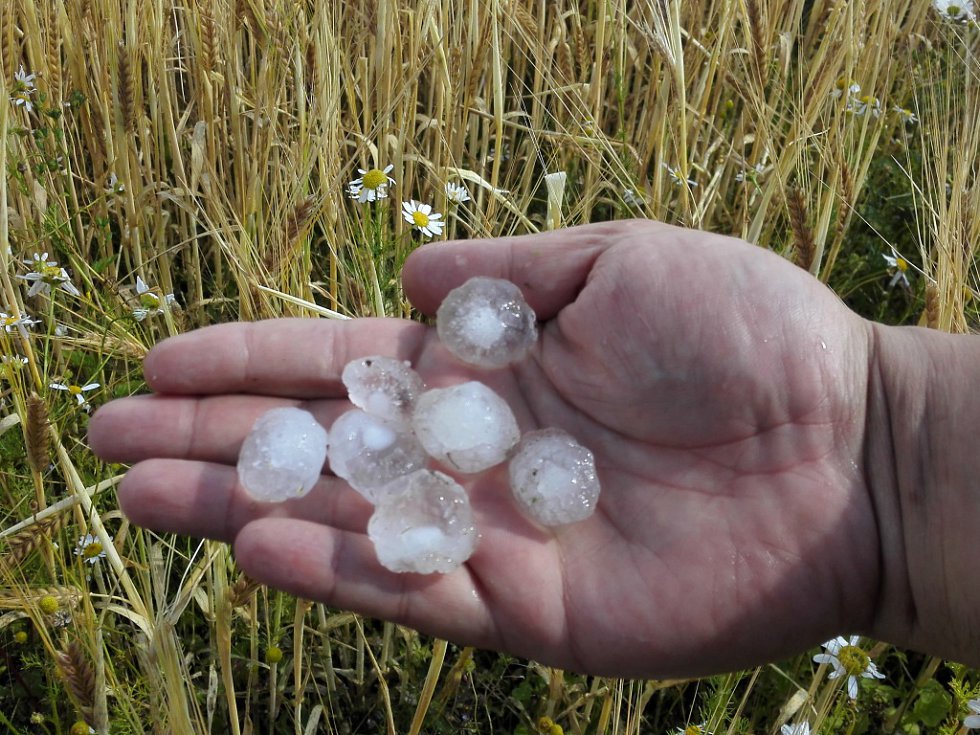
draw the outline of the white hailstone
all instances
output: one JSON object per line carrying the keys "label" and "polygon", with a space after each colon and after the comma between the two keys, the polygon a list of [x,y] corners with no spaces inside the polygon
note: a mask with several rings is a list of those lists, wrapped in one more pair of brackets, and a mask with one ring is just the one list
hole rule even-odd
{"label": "white hailstone", "polygon": [[382,356],[370,356],[353,360],[344,367],[342,374],[342,380],[348,391],[349,398],[354,405],[370,414],[392,420],[405,421],[409,419],[417,397],[425,389],[421,378],[410,366],[408,362]]}
{"label": "white hailstone", "polygon": [[428,459],[425,451],[407,423],[395,422],[371,415],[360,409],[352,409],[339,417],[330,428],[328,440],[331,470],[372,503],[377,503],[381,494],[385,492],[384,486],[396,478],[424,468]]}
{"label": "white hailstone", "polygon": [[510,484],[519,506],[526,515],[545,526],[554,526],[583,520],[593,513],[600,490],[592,453],[561,429],[550,428],[526,433],[522,438],[509,463]]}
{"label": "white hailstone", "polygon": [[412,420],[415,431],[422,445],[431,457],[460,472],[476,473],[502,462],[521,436],[511,409],[504,400],[484,384],[475,380],[455,386],[427,391],[418,398]]}
{"label": "white hailstone", "polygon": [[256,421],[241,447],[237,467],[239,481],[248,493],[256,499],[265,502],[281,501],[307,494],[318,480],[327,456],[327,433],[307,411],[292,407],[284,407],[267,411]]}
{"label": "white hailstone", "polygon": [[367,530],[381,565],[394,572],[445,573],[455,570],[473,554],[478,538],[472,510],[467,495],[461,486],[444,474],[427,470],[422,470],[395,480],[392,489],[381,497],[369,522]]}
{"label": "white hailstone", "polygon": [[507,280],[475,276],[450,292],[444,299],[437,312],[437,331],[440,339],[450,352],[463,362],[485,368],[499,368],[521,360],[536,342],[537,336],[536,316],[517,286]]}

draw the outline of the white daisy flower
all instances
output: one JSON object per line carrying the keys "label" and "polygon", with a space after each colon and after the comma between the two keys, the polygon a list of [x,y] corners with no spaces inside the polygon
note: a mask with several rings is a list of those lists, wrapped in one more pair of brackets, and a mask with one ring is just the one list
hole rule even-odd
{"label": "white daisy flower", "polygon": [[896,269],[888,285],[888,289],[900,285],[906,289],[910,288],[910,283],[908,278],[909,264],[905,259],[898,255],[892,256],[883,254],[883,258],[890,269]]}
{"label": "white daisy flower", "polygon": [[861,90],[861,86],[853,80],[846,77],[840,77],[836,80],[834,88],[831,92],[831,97],[836,99],[843,97],[849,98],[859,94]]}
{"label": "white daisy flower", "polygon": [[132,310],[132,315],[138,321],[142,321],[149,316],[154,316],[163,312],[162,304],[172,308],[178,304],[173,294],[161,295],[160,289],[150,287],[137,275],[136,284],[136,292],[140,302],[140,306]]}
{"label": "white daisy flower", "polygon": [[645,198],[634,189],[630,188],[625,188],[622,193],[622,197],[624,204],[628,207],[637,208],[641,208],[645,207],[647,203]]}
{"label": "white daisy flower", "polygon": [[806,720],[792,725],[788,724],[782,725],[780,731],[781,735],[810,735],[810,724]]}
{"label": "white daisy flower", "polygon": [[710,731],[706,729],[706,724],[704,723],[699,724],[691,724],[684,727],[679,727],[675,728],[674,735],[714,735]]}
{"label": "white daisy flower", "polygon": [[878,98],[871,95],[863,95],[861,96],[851,96],[848,101],[846,111],[859,116],[863,116],[869,114],[876,118],[880,117],[882,110],[881,102]]}
{"label": "white daisy flower", "polygon": [[441,219],[443,214],[433,213],[430,205],[411,200],[402,204],[402,213],[405,220],[430,239],[441,235],[445,224]]}
{"label": "white daisy flower", "polygon": [[933,3],[935,9],[941,16],[949,20],[962,22],[974,18],[974,8],[972,0],[934,0]]}
{"label": "white daisy flower", "polygon": [[445,186],[446,195],[450,203],[458,205],[470,200],[470,197],[465,186],[451,182],[447,182]]}
{"label": "white daisy flower", "polygon": [[0,324],[6,333],[11,333],[15,328],[25,340],[27,337],[27,328],[34,324],[38,323],[38,320],[31,320],[28,316],[24,315],[17,317],[0,312]]}
{"label": "white daisy flower", "polygon": [[367,170],[358,168],[358,172],[362,175],[348,183],[348,193],[351,198],[355,198],[361,203],[370,202],[387,197],[387,187],[396,183],[388,174],[394,167],[390,164],[383,169],[374,168]]}
{"label": "white daisy flower", "polygon": [[973,714],[969,715],[964,719],[963,724],[967,729],[980,729],[980,699],[974,699],[967,702],[967,706]]}
{"label": "white daisy flower", "polygon": [[108,194],[117,195],[124,193],[126,189],[125,184],[121,181],[119,179],[116,173],[112,172],[109,177],[103,190]]}
{"label": "white daisy flower", "polygon": [[33,111],[33,104],[30,99],[31,95],[36,89],[34,82],[36,78],[36,74],[27,74],[22,64],[14,76],[14,80],[13,89],[9,99],[16,106],[21,106],[28,112]]}
{"label": "white daisy flower", "polygon": [[[99,559],[105,558],[106,552],[97,536],[90,534],[80,537],[74,551],[74,555],[78,556],[91,565],[95,565]],[[112,536],[110,535],[107,540],[112,541]]]}
{"label": "white daisy flower", "polygon": [[847,675],[847,688],[848,696],[852,699],[856,699],[858,694],[858,678],[884,678],[866,652],[857,646],[860,637],[855,635],[848,638],[840,636],[821,645],[827,652],[814,655],[813,660],[820,664],[829,664],[834,667],[828,678],[832,680]]}
{"label": "white daisy flower", "polygon": [[32,297],[40,293],[49,294],[52,286],[59,287],[75,297],[81,295],[77,288],[71,283],[70,278],[66,270],[58,266],[56,262],[47,260],[47,252],[40,254],[35,253],[33,259],[29,261],[24,261],[25,264],[35,269],[23,276],[17,274],[16,278],[30,282],[31,286],[27,296]]}
{"label": "white daisy flower", "polygon": [[84,393],[101,387],[99,383],[91,383],[81,386],[74,384],[52,383],[48,385],[50,388],[67,392],[75,397],[79,405],[88,409],[89,405],[84,395]]}
{"label": "white daisy flower", "polygon": [[904,124],[915,124],[919,121],[917,116],[914,112],[896,105],[891,108],[891,111],[899,117]]}
{"label": "white daisy flower", "polygon": [[697,182],[690,178],[686,178],[680,170],[673,168],[663,161],[661,166],[667,171],[670,178],[675,185],[684,185],[685,183],[692,188],[697,187]]}

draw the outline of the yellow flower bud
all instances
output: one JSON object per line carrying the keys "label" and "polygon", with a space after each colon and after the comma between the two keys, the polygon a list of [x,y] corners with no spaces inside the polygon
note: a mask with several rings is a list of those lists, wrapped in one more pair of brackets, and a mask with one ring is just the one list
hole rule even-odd
{"label": "yellow flower bud", "polygon": [[273,645],[268,647],[266,651],[265,658],[266,662],[270,664],[277,664],[283,659],[283,651],[277,646]]}
{"label": "yellow flower bud", "polygon": [[45,595],[39,599],[39,607],[42,613],[46,615],[52,615],[59,609],[60,605],[57,599],[51,595]]}

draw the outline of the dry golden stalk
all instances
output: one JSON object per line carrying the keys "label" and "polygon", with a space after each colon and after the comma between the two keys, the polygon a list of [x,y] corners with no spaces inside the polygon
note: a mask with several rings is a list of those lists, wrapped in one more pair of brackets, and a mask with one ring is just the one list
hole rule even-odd
{"label": "dry golden stalk", "polygon": [[590,46],[586,39],[582,28],[580,19],[575,15],[572,24],[572,31],[576,55],[577,72],[578,76],[572,77],[576,79],[589,78],[588,70],[591,65],[589,52]]}
{"label": "dry golden stalk", "polygon": [[930,328],[935,329],[939,328],[940,305],[938,288],[935,283],[931,282],[927,284],[925,291],[925,307],[926,325]]}
{"label": "dry golden stalk", "polygon": [[56,515],[50,516],[41,520],[20,532],[11,536],[6,539],[6,553],[0,560],[0,570],[7,571],[15,569],[33,552],[39,547],[44,539],[51,537],[61,529],[67,517],[67,513],[63,512]]}
{"label": "dry golden stalk", "polygon": [[510,5],[510,9],[517,24],[525,38],[526,41],[532,42],[537,39],[538,31],[538,24],[536,20],[527,9],[518,0],[514,0]]}
{"label": "dry golden stalk", "polygon": [[118,86],[119,104],[121,110],[124,130],[131,132],[135,131],[136,127],[134,111],[132,64],[129,52],[124,43],[118,43]]}
{"label": "dry golden stalk", "polygon": [[79,712],[86,721],[91,720],[96,698],[95,683],[95,672],[91,663],[87,658],[81,644],[76,640],[69,643],[66,649],[55,653],[58,670],[70,694],[77,704]]}
{"label": "dry golden stalk", "polygon": [[575,73],[571,50],[567,42],[559,42],[556,47],[557,57],[557,67],[559,76],[558,83],[566,83],[575,80]]}
{"label": "dry golden stalk", "polygon": [[841,181],[840,192],[841,204],[839,208],[835,224],[836,233],[835,237],[843,236],[843,232],[846,227],[853,209],[853,182],[850,170],[846,162],[840,159],[839,164],[839,169]]}
{"label": "dry golden stalk", "polygon": [[36,394],[31,394],[26,400],[27,412],[25,430],[25,438],[28,460],[33,470],[38,473],[42,473],[48,466],[50,462],[50,446],[49,415],[45,401]]}
{"label": "dry golden stalk", "polygon": [[243,572],[233,585],[228,589],[227,596],[232,608],[243,606],[249,602],[253,594],[261,585]]}
{"label": "dry golden stalk", "polygon": [[767,68],[765,50],[763,41],[762,28],[763,21],[760,8],[757,0],[747,0],[746,4],[749,23],[749,27],[753,50],[753,57],[761,88],[765,88],[767,81]]}
{"label": "dry golden stalk", "polygon": [[307,197],[298,203],[288,217],[286,221],[285,234],[285,244],[292,245],[295,241],[305,230],[313,214],[315,205],[315,201],[313,197]]}
{"label": "dry golden stalk", "polygon": [[46,44],[47,68],[47,88],[52,96],[52,103],[59,103],[62,98],[62,79],[63,73],[61,51],[61,38],[56,9],[52,8],[49,13],[49,17],[47,21]]}
{"label": "dry golden stalk", "polygon": [[807,215],[805,201],[801,190],[797,187],[792,187],[787,194],[787,202],[794,245],[794,262],[805,270],[810,271],[813,265],[813,260],[816,249],[812,231],[806,223]]}
{"label": "dry golden stalk", "polygon": [[53,597],[63,606],[67,608],[75,608],[80,600],[82,593],[78,588],[66,586],[36,587],[29,590],[18,590],[7,588],[0,589],[0,609],[7,610],[19,610],[36,607],[43,597]]}

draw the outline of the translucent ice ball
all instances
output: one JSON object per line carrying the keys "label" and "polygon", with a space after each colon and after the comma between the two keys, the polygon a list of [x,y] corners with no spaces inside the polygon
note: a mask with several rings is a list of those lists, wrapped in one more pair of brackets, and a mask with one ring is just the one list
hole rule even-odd
{"label": "translucent ice ball", "polygon": [[537,340],[536,316],[517,286],[507,280],[483,277],[475,277],[449,292],[437,311],[437,331],[440,339],[450,352],[463,362],[485,368],[499,368],[523,359]]}
{"label": "translucent ice ball", "polygon": [[421,470],[395,480],[393,484],[397,487],[385,493],[378,503],[368,525],[368,534],[374,544],[379,561],[386,568],[394,572],[443,573],[451,572],[465,562],[475,550],[478,538],[472,510],[466,493],[460,485],[442,473],[426,470]]}
{"label": "translucent ice ball", "polygon": [[327,456],[327,433],[307,411],[292,407],[283,407],[268,411],[256,421],[241,447],[237,467],[239,481],[249,494],[258,500],[268,502],[285,500],[308,494],[319,478]]}
{"label": "translucent ice ball", "polygon": [[600,491],[593,455],[569,434],[559,429],[548,429],[525,433],[509,461],[508,469],[512,491],[522,511],[531,518],[546,526],[555,526],[583,520],[593,513]]}
{"label": "translucent ice ball", "polygon": [[424,468],[428,459],[424,449],[416,437],[409,424],[385,419],[367,413],[359,409],[352,409],[342,415],[334,422],[329,431],[330,467],[335,474],[343,479],[372,503],[376,503],[385,486],[396,478]]}
{"label": "translucent ice ball", "polygon": [[410,417],[415,401],[424,389],[424,384],[420,376],[413,370],[408,362],[382,356],[369,356],[353,360],[344,367],[342,374],[342,380],[348,391],[349,398],[354,405],[370,414],[392,420],[407,421]]}
{"label": "translucent ice ball", "polygon": [[503,399],[487,386],[477,381],[469,382],[443,389],[432,389],[423,393],[417,401],[412,421],[417,436],[428,454],[449,467],[464,473],[476,473],[502,462],[520,437],[518,426],[510,407]]}

